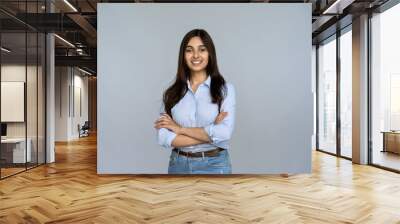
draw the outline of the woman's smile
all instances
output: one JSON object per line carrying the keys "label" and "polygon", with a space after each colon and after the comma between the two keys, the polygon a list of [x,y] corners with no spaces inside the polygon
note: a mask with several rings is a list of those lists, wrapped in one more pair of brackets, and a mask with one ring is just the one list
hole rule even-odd
{"label": "woman's smile", "polygon": [[203,61],[201,60],[192,60],[191,63],[196,66],[201,65]]}

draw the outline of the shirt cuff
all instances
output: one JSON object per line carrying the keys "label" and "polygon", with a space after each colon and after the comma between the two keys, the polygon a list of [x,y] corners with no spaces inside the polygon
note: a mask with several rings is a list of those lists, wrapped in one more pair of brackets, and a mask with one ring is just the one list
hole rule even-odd
{"label": "shirt cuff", "polygon": [[173,148],[172,143],[175,138],[176,138],[177,134],[173,132],[172,132],[168,134],[166,141],[166,146],[169,148]]}
{"label": "shirt cuff", "polygon": [[214,142],[213,134],[214,124],[210,124],[210,125],[204,127],[204,129],[207,134],[212,142]]}

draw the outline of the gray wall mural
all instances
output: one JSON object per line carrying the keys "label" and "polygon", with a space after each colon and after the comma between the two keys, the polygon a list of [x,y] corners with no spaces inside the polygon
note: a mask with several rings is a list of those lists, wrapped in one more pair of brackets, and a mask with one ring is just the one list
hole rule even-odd
{"label": "gray wall mural", "polygon": [[98,11],[98,174],[140,174],[167,173],[168,162],[170,152],[157,144],[157,137],[153,122],[158,118],[163,92],[175,79],[180,41],[186,33],[195,28],[205,29],[214,40],[220,71],[227,81],[235,85],[236,95],[236,122],[230,149],[233,173],[263,174],[270,173],[298,173],[311,172],[311,140],[313,125],[313,102],[311,88],[311,4],[99,4]]}

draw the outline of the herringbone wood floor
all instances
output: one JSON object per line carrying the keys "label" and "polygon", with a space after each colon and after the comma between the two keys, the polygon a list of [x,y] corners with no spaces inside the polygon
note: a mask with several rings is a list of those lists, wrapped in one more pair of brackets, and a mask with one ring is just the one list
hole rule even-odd
{"label": "herringbone wood floor", "polygon": [[56,163],[40,167],[4,180],[0,181],[0,223],[180,223],[370,223],[375,224],[400,223],[400,175],[372,167],[355,165],[348,161],[318,152],[313,153],[313,173],[286,177],[271,175],[238,175],[227,177],[194,176],[186,177],[158,176],[97,176],[96,171],[96,142],[94,136],[66,144],[56,144]]}

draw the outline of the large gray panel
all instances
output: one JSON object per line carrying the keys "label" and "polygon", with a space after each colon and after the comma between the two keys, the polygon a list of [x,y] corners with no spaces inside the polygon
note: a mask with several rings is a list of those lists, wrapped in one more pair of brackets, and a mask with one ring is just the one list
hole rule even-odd
{"label": "large gray panel", "polygon": [[167,173],[169,152],[156,144],[156,132],[152,124],[158,116],[162,93],[175,77],[179,45],[185,33],[195,28],[204,28],[209,32],[215,42],[220,70],[224,77],[236,87],[237,107],[236,126],[231,143],[231,156],[234,173],[299,173],[311,171],[311,139],[313,123],[312,116],[311,69],[311,4],[149,4],[99,4],[98,11],[98,173],[112,173],[116,174],[135,173]]}

